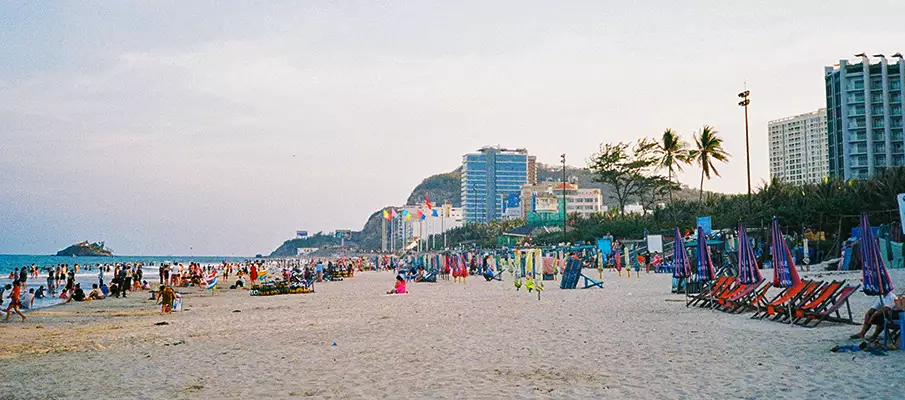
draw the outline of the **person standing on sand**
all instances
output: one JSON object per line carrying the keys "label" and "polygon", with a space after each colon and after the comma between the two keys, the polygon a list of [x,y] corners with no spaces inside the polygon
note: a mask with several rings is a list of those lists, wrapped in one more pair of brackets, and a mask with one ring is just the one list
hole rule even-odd
{"label": "person standing on sand", "polygon": [[119,274],[120,282],[120,291],[123,298],[126,298],[126,292],[131,290],[131,284],[132,278],[130,272],[129,274],[129,269],[124,266],[120,271],[120,276]]}
{"label": "person standing on sand", "polygon": [[104,268],[99,268],[98,277],[98,285],[101,286],[104,284]]}
{"label": "person standing on sand", "polygon": [[165,265],[161,264],[158,269],[159,275],[159,284],[163,284],[164,282],[164,266]]}
{"label": "person standing on sand", "polygon": [[12,311],[20,315],[23,321],[27,320],[23,313],[19,310],[20,302],[21,287],[19,281],[14,281],[12,291],[10,295],[11,303],[7,306],[6,311],[7,315],[4,321],[9,321],[10,316]]}

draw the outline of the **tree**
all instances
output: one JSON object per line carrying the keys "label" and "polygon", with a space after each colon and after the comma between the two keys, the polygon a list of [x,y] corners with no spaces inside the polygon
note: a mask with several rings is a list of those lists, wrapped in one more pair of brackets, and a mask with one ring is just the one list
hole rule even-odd
{"label": "tree", "polygon": [[658,159],[658,166],[666,169],[668,173],[667,179],[669,184],[668,192],[670,204],[673,204],[673,191],[672,178],[678,171],[682,171],[684,165],[690,164],[693,158],[692,150],[688,147],[688,143],[683,141],[678,134],[668,128],[663,132],[661,141],[656,151]]}
{"label": "tree", "polygon": [[640,196],[642,192],[651,188],[650,172],[657,164],[654,152],[657,144],[649,139],[641,138],[633,145],[622,142],[601,145],[600,150],[588,160],[588,166],[594,177],[594,181],[611,185],[618,204],[620,216],[624,216],[624,210],[630,198]]}
{"label": "tree", "polygon": [[702,171],[700,187],[699,201],[703,201],[703,188],[704,178],[711,179],[711,173],[721,176],[714,165],[714,160],[723,162],[727,162],[730,155],[723,149],[722,144],[723,140],[718,135],[717,129],[705,124],[699,136],[694,138],[697,149],[692,153],[694,160],[695,158]]}

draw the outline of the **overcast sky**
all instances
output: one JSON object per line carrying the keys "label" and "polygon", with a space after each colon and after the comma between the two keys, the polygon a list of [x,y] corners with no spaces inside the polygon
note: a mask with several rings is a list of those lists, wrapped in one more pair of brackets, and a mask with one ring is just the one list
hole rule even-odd
{"label": "overcast sky", "polygon": [[[824,107],[823,68],[860,52],[891,54],[903,50],[902,5],[896,1],[872,1],[874,14],[853,13],[851,1],[737,2],[584,2],[486,1],[364,2],[311,1],[308,6],[280,5],[276,2],[3,2],[0,6],[0,253],[50,253],[81,240],[102,240],[122,255],[250,255],[269,252],[298,230],[360,229],[369,214],[385,205],[400,204],[423,178],[457,168],[463,154],[488,144],[527,148],[543,163],[555,163],[564,151],[571,165],[582,165],[600,143],[660,135],[667,126],[689,137],[705,123],[717,127],[734,159],[704,188],[727,192],[745,191],[744,117],[735,95],[747,84],[752,93],[751,118],[752,176],[756,183],[768,177],[767,121]],[[692,167],[680,179],[696,188],[699,174]]]}

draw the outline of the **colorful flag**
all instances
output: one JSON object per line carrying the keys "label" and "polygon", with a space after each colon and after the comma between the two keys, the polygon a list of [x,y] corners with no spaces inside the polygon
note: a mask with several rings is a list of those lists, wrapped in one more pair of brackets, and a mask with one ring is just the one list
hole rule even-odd
{"label": "colorful flag", "polygon": [[432,205],[429,199],[429,196],[427,192],[425,195],[425,201],[426,205],[429,210],[432,210]]}
{"label": "colorful flag", "polygon": [[418,218],[423,220],[424,219],[424,215],[422,211],[420,210],[421,209],[417,210],[417,216]]}
{"label": "colorful flag", "polygon": [[391,219],[391,217],[389,213],[385,208],[383,211],[383,215],[384,219],[389,220]]}
{"label": "colorful flag", "polygon": [[436,210],[432,210],[432,216],[435,217],[439,217],[438,211]]}
{"label": "colorful flag", "polygon": [[391,212],[391,217],[392,219],[396,219],[398,215],[395,209],[392,209]]}

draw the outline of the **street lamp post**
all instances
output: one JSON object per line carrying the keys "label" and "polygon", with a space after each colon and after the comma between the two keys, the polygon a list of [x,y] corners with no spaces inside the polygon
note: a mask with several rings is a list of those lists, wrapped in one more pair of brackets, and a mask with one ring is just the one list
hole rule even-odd
{"label": "street lamp post", "polygon": [[744,108],[745,116],[746,146],[747,177],[747,187],[748,209],[749,215],[751,212],[751,184],[750,161],[749,129],[748,114],[748,106],[750,103],[749,97],[750,91],[746,90],[738,94],[738,97],[743,99],[737,104]]}
{"label": "street lamp post", "polygon": [[562,168],[562,190],[563,224],[563,244],[567,243],[567,236],[566,232],[567,226],[567,222],[566,191],[566,155],[564,152],[561,156]]}

